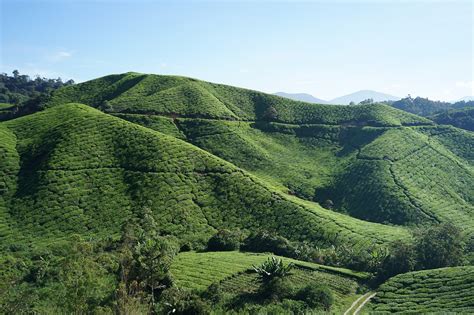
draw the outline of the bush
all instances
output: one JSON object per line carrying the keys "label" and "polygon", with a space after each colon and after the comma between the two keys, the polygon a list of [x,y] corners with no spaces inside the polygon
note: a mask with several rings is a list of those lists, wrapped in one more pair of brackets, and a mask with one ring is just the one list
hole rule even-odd
{"label": "bush", "polygon": [[315,308],[321,307],[325,309],[325,310],[329,310],[334,301],[333,295],[329,288],[325,286],[321,285],[308,285],[300,290],[296,295],[296,299],[303,301],[310,307]]}
{"label": "bush", "polygon": [[464,259],[464,238],[459,228],[450,223],[444,223],[425,230],[418,233],[415,246],[418,260],[418,268],[423,269],[432,269],[450,266],[456,266],[461,264]]}
{"label": "bush", "polygon": [[271,300],[272,301],[280,301],[284,299],[292,298],[294,296],[295,290],[294,286],[289,280],[285,278],[281,278],[277,277],[269,280],[270,281],[263,282],[259,290],[259,294],[262,298]]}
{"label": "bush", "polygon": [[210,251],[229,251],[238,250],[240,246],[240,233],[223,229],[218,231],[215,235],[210,238],[208,242],[207,249]]}
{"label": "bush", "polygon": [[253,233],[245,239],[241,249],[246,251],[255,252],[271,252],[277,255],[292,257],[296,257],[296,250],[294,246],[285,238],[276,234],[268,233],[270,232],[261,231],[256,233]]}
{"label": "bush", "polygon": [[184,290],[174,287],[164,290],[161,296],[159,305],[157,306],[156,313],[161,314],[192,314],[196,315],[205,314],[209,314],[211,310],[210,306],[203,300],[197,295],[188,291]]}
{"label": "bush", "polygon": [[390,247],[389,251],[389,255],[386,257],[377,271],[377,281],[380,283],[395,275],[408,272],[413,271],[416,264],[416,254],[415,249],[413,245],[402,241],[395,241]]}

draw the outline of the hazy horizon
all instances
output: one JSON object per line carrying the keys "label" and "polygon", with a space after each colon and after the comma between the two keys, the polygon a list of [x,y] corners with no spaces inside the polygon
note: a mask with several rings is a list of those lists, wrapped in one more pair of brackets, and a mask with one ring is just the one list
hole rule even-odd
{"label": "hazy horizon", "polygon": [[451,101],[474,94],[473,72],[473,4],[469,1],[440,2],[340,1],[333,3],[323,1],[311,3],[265,2],[254,3],[248,2],[149,2],[107,1],[48,1],[36,2],[2,0],[1,5],[1,42],[0,71],[10,73],[15,69],[32,76],[71,78],[79,82],[110,74],[130,71],[187,76],[266,92],[307,93],[319,98],[328,100],[361,90],[372,90],[400,97],[408,95],[426,97],[435,100]]}

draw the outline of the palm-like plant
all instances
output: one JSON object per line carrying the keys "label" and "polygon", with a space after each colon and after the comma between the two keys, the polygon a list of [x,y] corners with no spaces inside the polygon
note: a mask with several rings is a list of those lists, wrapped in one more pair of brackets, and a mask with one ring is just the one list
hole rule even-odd
{"label": "palm-like plant", "polygon": [[254,266],[252,267],[262,280],[263,282],[267,282],[273,279],[278,277],[280,278],[284,277],[289,274],[294,265],[292,262],[287,265],[284,264],[282,259],[273,256],[267,259],[260,267]]}

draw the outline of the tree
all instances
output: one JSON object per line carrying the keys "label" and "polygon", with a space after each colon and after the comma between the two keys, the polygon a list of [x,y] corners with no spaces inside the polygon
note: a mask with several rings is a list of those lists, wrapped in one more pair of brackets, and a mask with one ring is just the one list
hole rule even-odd
{"label": "tree", "polygon": [[377,271],[377,281],[382,282],[389,278],[398,274],[409,272],[414,270],[416,263],[416,253],[413,244],[398,240],[392,243],[389,249],[389,255],[386,257]]}
{"label": "tree", "polygon": [[158,227],[153,217],[151,212],[148,208],[144,208],[140,224],[141,230],[139,229],[137,242],[133,249],[133,256],[138,277],[148,288],[151,294],[151,305],[153,309],[155,305],[155,295],[157,290],[163,290],[171,281],[169,277],[169,269],[174,258],[178,252],[179,248],[177,244],[171,238],[160,236],[158,232]]}
{"label": "tree", "polygon": [[375,101],[371,98],[369,98],[364,100],[358,103],[361,105],[368,104],[373,104],[374,102]]}
{"label": "tree", "polygon": [[229,251],[238,250],[240,246],[240,233],[224,229],[218,231],[215,235],[210,238],[208,242],[208,250],[213,251]]}
{"label": "tree", "polygon": [[443,223],[419,232],[416,238],[415,246],[417,255],[418,265],[419,269],[431,269],[457,265],[461,264],[464,258],[464,237],[459,228],[450,223]]}

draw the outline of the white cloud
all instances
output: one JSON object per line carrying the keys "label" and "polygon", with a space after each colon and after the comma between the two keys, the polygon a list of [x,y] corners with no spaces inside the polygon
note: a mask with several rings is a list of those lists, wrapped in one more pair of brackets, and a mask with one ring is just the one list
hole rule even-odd
{"label": "white cloud", "polygon": [[72,51],[61,50],[48,54],[46,57],[47,60],[51,62],[59,62],[69,58],[72,57],[73,53]]}

